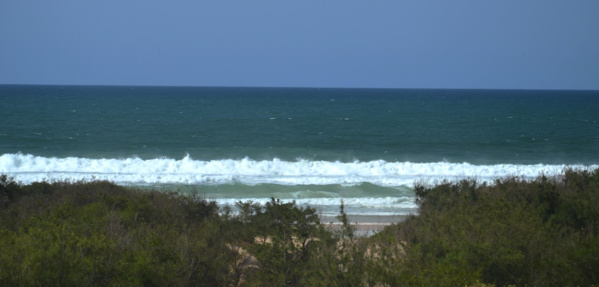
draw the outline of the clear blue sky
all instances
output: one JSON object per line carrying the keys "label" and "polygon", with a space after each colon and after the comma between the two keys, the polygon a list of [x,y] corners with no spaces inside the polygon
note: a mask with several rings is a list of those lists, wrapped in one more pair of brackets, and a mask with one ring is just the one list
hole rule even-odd
{"label": "clear blue sky", "polygon": [[450,0],[410,1],[311,1],[184,1],[126,0],[56,1],[1,0],[0,5],[0,84],[91,84],[116,85],[254,86],[315,87],[446,88],[565,89],[584,89],[599,90],[599,0],[557,1],[472,1]]}

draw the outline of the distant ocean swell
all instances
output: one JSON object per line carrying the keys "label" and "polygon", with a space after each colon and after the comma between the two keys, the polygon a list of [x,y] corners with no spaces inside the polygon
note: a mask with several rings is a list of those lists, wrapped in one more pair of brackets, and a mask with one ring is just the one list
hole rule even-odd
{"label": "distant ocean swell", "polygon": [[412,187],[415,182],[434,182],[444,180],[476,179],[480,181],[489,182],[501,177],[512,176],[531,179],[543,174],[549,176],[560,174],[566,168],[583,169],[581,168],[597,169],[599,165],[548,165],[544,164],[526,165],[507,164],[485,165],[475,165],[467,163],[457,163],[437,162],[431,163],[387,162],[382,160],[363,162],[339,162],[306,160],[286,161],[277,159],[256,161],[249,158],[214,160],[207,161],[195,160],[188,156],[181,159],[160,158],[154,159],[127,158],[121,159],[96,159],[72,157],[63,158],[45,157],[17,153],[0,155],[0,173],[8,175],[25,184],[37,181],[78,180],[107,180],[124,185],[160,185],[164,184],[187,185],[214,185],[240,183],[246,185],[272,184],[283,185],[356,185],[367,183],[384,187],[403,186]]}

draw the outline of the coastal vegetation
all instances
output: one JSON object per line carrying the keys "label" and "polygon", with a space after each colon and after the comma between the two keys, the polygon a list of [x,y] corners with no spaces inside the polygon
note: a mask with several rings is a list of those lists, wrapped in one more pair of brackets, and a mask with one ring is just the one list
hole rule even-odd
{"label": "coastal vegetation", "polygon": [[515,177],[499,179],[492,184],[479,183],[474,180],[441,183],[434,186],[416,185],[415,190],[418,213],[367,238],[355,237],[355,227],[349,222],[341,201],[339,217],[341,229],[330,229],[319,218],[315,209],[273,199],[265,205],[240,201],[234,208],[219,206],[196,193],[184,194],[175,192],[151,191],[120,186],[104,181],[82,182],[41,182],[23,185],[4,175],[0,176],[0,285],[5,286],[510,286],[599,286],[599,170],[565,170],[562,175],[554,177],[539,176],[536,180],[528,181]]}

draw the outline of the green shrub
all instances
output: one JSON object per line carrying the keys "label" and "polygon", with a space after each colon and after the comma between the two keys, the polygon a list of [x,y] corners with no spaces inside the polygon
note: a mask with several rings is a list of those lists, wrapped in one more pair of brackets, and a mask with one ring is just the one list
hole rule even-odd
{"label": "green shrub", "polygon": [[[566,170],[563,176],[551,178],[541,176],[534,181],[529,182],[516,178],[498,179],[492,187],[469,180],[453,183],[445,183],[432,187],[417,186],[415,190],[420,207],[418,216],[413,216],[401,224],[398,238],[407,242],[405,262],[399,268],[398,278],[408,278],[419,284],[430,284],[429,279],[449,276],[455,280],[446,285],[470,285],[476,282],[501,286],[512,284],[520,286],[561,286],[598,284],[596,273],[597,262],[591,254],[596,254],[597,224],[599,217],[599,172]],[[451,265],[474,276],[451,275]],[[412,276],[402,275],[407,267]]]}
{"label": "green shrub", "polygon": [[[432,187],[416,186],[415,191],[419,211],[403,222],[390,226],[370,238],[356,238],[341,202],[339,219],[343,225],[341,231],[331,232],[322,225],[314,209],[274,199],[264,205],[248,202],[237,202],[238,215],[198,196],[127,188],[107,182],[44,182],[22,185],[4,175],[0,177],[0,286],[473,286],[591,286],[599,284],[599,170],[566,170],[563,175],[549,178],[542,176],[533,181],[511,178],[500,179],[489,185],[467,180],[454,183],[446,182]],[[254,267],[248,269],[242,265],[250,256],[255,257]]]}

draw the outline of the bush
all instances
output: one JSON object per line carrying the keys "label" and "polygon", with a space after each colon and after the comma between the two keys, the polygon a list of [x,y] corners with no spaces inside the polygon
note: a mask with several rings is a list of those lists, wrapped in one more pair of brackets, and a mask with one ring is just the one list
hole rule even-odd
{"label": "bush", "polygon": [[[598,266],[594,256],[597,251],[597,220],[599,216],[599,171],[580,171],[566,170],[564,175],[553,178],[542,176],[531,182],[515,178],[499,179],[491,187],[471,180],[443,184],[433,187],[416,186],[415,190],[420,207],[418,216],[414,216],[400,224],[398,238],[407,242],[406,259],[399,268],[398,278],[407,278],[419,284],[429,284],[432,277],[438,279],[448,276],[457,280],[446,285],[470,285],[476,282],[501,286],[512,284],[523,286],[587,285],[598,284],[596,272]],[[459,269],[467,274],[456,273]]]}
{"label": "bush", "polygon": [[198,196],[127,188],[107,182],[44,182],[22,185],[4,175],[0,177],[0,286],[315,286],[591,286],[599,284],[599,171],[566,170],[563,175],[550,178],[542,176],[530,182],[517,178],[498,179],[492,186],[469,180],[452,183],[448,182],[432,187],[416,186],[415,191],[420,211],[403,222],[390,226],[370,238],[355,238],[342,201],[338,218],[344,224],[341,231],[331,232],[322,225],[314,209],[274,199],[264,205],[248,202],[237,202],[238,215]]}
{"label": "bush", "polygon": [[[218,216],[216,204],[197,198],[153,191],[141,191],[120,187],[108,182],[40,183],[22,186],[2,177],[3,191],[10,190],[12,199],[0,213],[3,224],[0,228],[0,280],[1,286],[100,286],[111,285],[134,286],[223,286],[229,283],[230,266],[237,256],[220,239],[218,228]],[[17,220],[11,219],[15,215],[19,215]]]}

